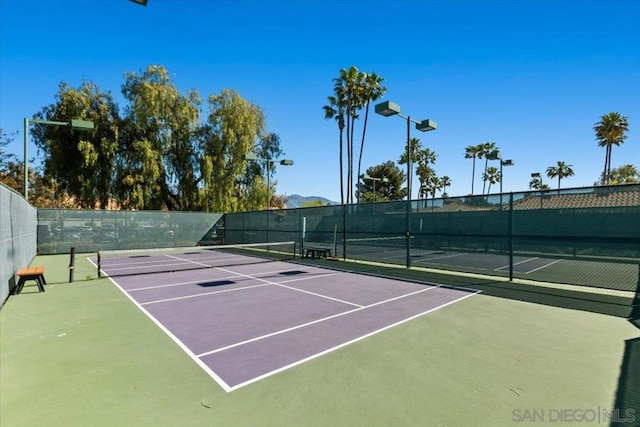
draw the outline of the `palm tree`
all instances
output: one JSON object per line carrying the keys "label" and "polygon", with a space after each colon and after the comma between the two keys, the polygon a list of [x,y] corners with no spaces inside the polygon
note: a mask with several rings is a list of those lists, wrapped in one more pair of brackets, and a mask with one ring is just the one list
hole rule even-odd
{"label": "palm tree", "polygon": [[[498,150],[495,143],[491,142],[487,142],[479,145],[481,151],[478,156],[478,158],[484,157],[485,159],[484,173],[483,176],[487,175],[488,161],[488,155],[493,152]],[[483,190],[482,194],[485,195],[485,186],[487,181],[483,177]]]}
{"label": "palm tree", "polygon": [[[417,138],[411,138],[410,143],[410,150],[412,164],[417,164],[416,171],[420,183],[420,187],[423,187],[428,179],[433,175],[435,175],[435,171],[430,165],[435,164],[437,156],[435,152],[430,150],[429,148],[423,149],[420,140]],[[398,162],[400,165],[407,164],[407,153],[405,149]]]}
{"label": "palm tree", "polygon": [[596,139],[600,147],[606,147],[605,162],[602,183],[603,185],[609,182],[611,170],[611,154],[613,145],[620,145],[626,138],[626,133],[629,129],[628,124],[628,118],[616,112],[611,112],[602,116],[600,122],[596,123],[593,128],[596,134]]}
{"label": "palm tree", "polygon": [[446,176],[444,176],[440,178],[439,183],[442,189],[442,197],[446,197],[446,188],[451,185],[451,181],[450,177]]}
{"label": "palm tree", "polygon": [[365,73],[364,85],[362,94],[365,105],[365,111],[363,129],[360,150],[358,161],[357,176],[359,177],[361,173],[361,165],[367,125],[370,103],[379,99],[383,96],[386,91],[386,87],[382,86],[383,78],[375,73],[367,74]]}
{"label": "palm tree", "polygon": [[345,119],[345,103],[344,94],[337,81],[334,88],[336,96],[329,96],[328,98],[329,104],[324,106],[323,108],[325,112],[325,119],[328,120],[334,118],[338,124],[339,132],[339,154],[340,176],[340,184],[341,204],[345,204],[344,195],[344,183],[343,160],[343,155]]}
{"label": "palm tree", "polygon": [[543,182],[541,178],[533,178],[529,183],[529,188],[535,190],[543,191],[544,190],[548,190],[549,186]]}
{"label": "palm tree", "polygon": [[[485,184],[489,181],[489,185],[487,190],[487,194],[491,193],[490,192],[491,185],[497,183],[501,181],[501,178],[499,170],[495,167],[487,167],[485,172],[482,177],[483,180]],[[483,193],[484,195],[484,190]]]}
{"label": "palm tree", "polygon": [[469,158],[473,159],[472,174],[472,178],[471,195],[475,194],[474,193],[475,168],[476,162],[476,158],[481,158],[482,149],[482,145],[471,145],[465,148],[465,158]]}
{"label": "palm tree", "polygon": [[575,175],[571,165],[567,165],[564,161],[558,161],[556,166],[551,166],[547,168],[546,172],[548,177],[552,179],[556,177],[558,178],[558,192],[559,194],[561,179],[568,177]]}

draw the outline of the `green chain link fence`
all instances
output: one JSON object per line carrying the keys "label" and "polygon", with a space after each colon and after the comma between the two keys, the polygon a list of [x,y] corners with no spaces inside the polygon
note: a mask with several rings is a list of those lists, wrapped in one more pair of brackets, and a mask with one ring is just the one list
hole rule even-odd
{"label": "green chain link fence", "polygon": [[640,185],[616,186],[513,193],[499,195],[413,200],[408,208],[406,201],[397,202],[328,206],[225,214],[225,243],[271,242],[297,240],[301,248],[320,247],[328,249],[338,258],[506,277],[543,282],[578,285],[638,293],[640,286]]}

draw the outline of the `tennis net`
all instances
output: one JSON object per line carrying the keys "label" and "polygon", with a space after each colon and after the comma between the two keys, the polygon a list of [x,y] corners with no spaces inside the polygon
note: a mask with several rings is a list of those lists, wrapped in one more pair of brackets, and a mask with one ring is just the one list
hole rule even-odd
{"label": "tennis net", "polygon": [[295,259],[296,253],[296,241],[260,243],[172,248],[99,251],[97,257],[98,277],[109,276],[109,277],[146,274],[169,272],[241,265]]}

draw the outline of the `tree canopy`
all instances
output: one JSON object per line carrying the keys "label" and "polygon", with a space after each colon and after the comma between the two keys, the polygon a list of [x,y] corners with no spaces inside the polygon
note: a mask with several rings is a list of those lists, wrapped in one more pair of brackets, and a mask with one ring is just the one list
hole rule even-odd
{"label": "tree canopy", "polygon": [[[141,72],[126,73],[121,89],[126,105],[121,109],[110,92],[101,90],[95,83],[85,80],[77,89],[61,82],[52,104],[43,108],[35,117],[48,120],[65,121],[80,119],[94,121],[94,131],[79,133],[66,127],[35,125],[32,130],[35,143],[44,155],[44,176],[51,177],[57,185],[55,192],[66,192],[81,207],[90,208],[114,205],[130,209],[229,211],[265,208],[268,199],[275,200],[275,167],[267,160],[283,155],[278,135],[267,130],[263,110],[228,88],[208,96],[205,103],[196,90],[180,91],[171,80],[169,72],[163,66],[151,66]],[[242,156],[253,152],[262,162],[245,161]],[[203,113],[202,109],[205,104],[209,112]]]}

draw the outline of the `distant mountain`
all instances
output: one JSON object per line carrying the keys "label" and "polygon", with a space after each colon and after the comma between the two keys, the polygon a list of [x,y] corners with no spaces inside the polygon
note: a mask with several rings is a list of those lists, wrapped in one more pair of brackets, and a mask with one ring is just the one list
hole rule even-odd
{"label": "distant mountain", "polygon": [[313,202],[317,201],[321,201],[325,205],[334,205],[338,204],[338,203],[322,197],[316,196],[303,196],[296,194],[292,195],[286,197],[288,197],[286,204],[287,208],[297,208],[301,207],[303,203]]}

